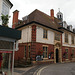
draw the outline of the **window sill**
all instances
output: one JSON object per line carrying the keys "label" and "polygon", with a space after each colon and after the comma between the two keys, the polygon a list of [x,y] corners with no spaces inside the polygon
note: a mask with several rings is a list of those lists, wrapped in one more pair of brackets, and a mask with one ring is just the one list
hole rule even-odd
{"label": "window sill", "polygon": [[65,59],[68,60],[70,59]]}
{"label": "window sill", "polygon": [[43,60],[47,60],[49,58],[43,58]]}
{"label": "window sill", "polygon": [[48,40],[48,38],[43,38],[44,40]]}

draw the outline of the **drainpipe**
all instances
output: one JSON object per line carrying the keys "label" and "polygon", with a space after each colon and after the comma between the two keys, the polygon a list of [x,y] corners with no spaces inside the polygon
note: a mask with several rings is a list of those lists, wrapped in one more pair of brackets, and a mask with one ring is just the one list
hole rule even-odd
{"label": "drainpipe", "polygon": [[14,41],[13,50],[13,56],[12,60],[13,58],[12,63],[12,75],[14,75],[14,53],[15,47],[15,43]]}

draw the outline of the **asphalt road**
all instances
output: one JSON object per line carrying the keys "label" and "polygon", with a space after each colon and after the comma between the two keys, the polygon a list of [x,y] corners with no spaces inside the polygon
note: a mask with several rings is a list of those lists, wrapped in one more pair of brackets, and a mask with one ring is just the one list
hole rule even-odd
{"label": "asphalt road", "polygon": [[75,75],[75,63],[66,63],[62,64],[52,64],[44,67],[39,70],[36,74],[37,75]]}
{"label": "asphalt road", "polygon": [[37,75],[37,72],[42,68],[45,66],[48,66],[46,65],[39,65],[35,66],[34,68],[32,68],[23,74],[21,75]]}
{"label": "asphalt road", "polygon": [[66,63],[60,64],[62,63],[58,63],[56,64],[44,65],[40,65],[32,67],[30,67],[32,68],[26,71],[27,68],[23,69],[15,70],[15,72],[19,73],[14,75],[75,75],[75,63]]}

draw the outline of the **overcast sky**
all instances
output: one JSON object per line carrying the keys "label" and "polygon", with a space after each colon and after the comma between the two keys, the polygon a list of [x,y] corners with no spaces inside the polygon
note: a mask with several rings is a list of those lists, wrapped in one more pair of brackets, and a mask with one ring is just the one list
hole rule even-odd
{"label": "overcast sky", "polygon": [[73,25],[74,28],[75,26],[75,0],[9,0],[12,2],[13,6],[11,10],[10,11],[10,15],[11,17],[9,21],[9,25],[11,28],[12,24],[12,20],[13,16],[12,18],[13,13],[12,12],[17,9],[18,11],[19,9],[19,19],[23,19],[21,18],[29,14],[36,9],[37,9],[49,15],[50,15],[50,10],[53,9],[54,9],[54,12],[55,18],[58,11],[58,8],[60,8],[60,10],[63,14],[63,16],[64,18],[62,19],[66,21],[68,25]]}

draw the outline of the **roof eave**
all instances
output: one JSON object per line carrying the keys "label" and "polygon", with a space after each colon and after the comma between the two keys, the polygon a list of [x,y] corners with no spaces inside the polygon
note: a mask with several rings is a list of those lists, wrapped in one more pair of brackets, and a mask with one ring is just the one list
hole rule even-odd
{"label": "roof eave", "polygon": [[13,5],[9,0],[5,0],[11,5],[10,9],[11,7],[12,9]]}
{"label": "roof eave", "polygon": [[74,34],[75,34],[75,33],[63,27],[61,27],[57,29],[63,29],[68,31]]}
{"label": "roof eave", "polygon": [[14,29],[18,29],[28,25],[34,23],[38,24],[43,26],[54,30],[59,32],[64,33],[61,31],[53,28],[40,23],[35,21],[31,21],[33,22],[30,22],[21,26],[20,26]]}

